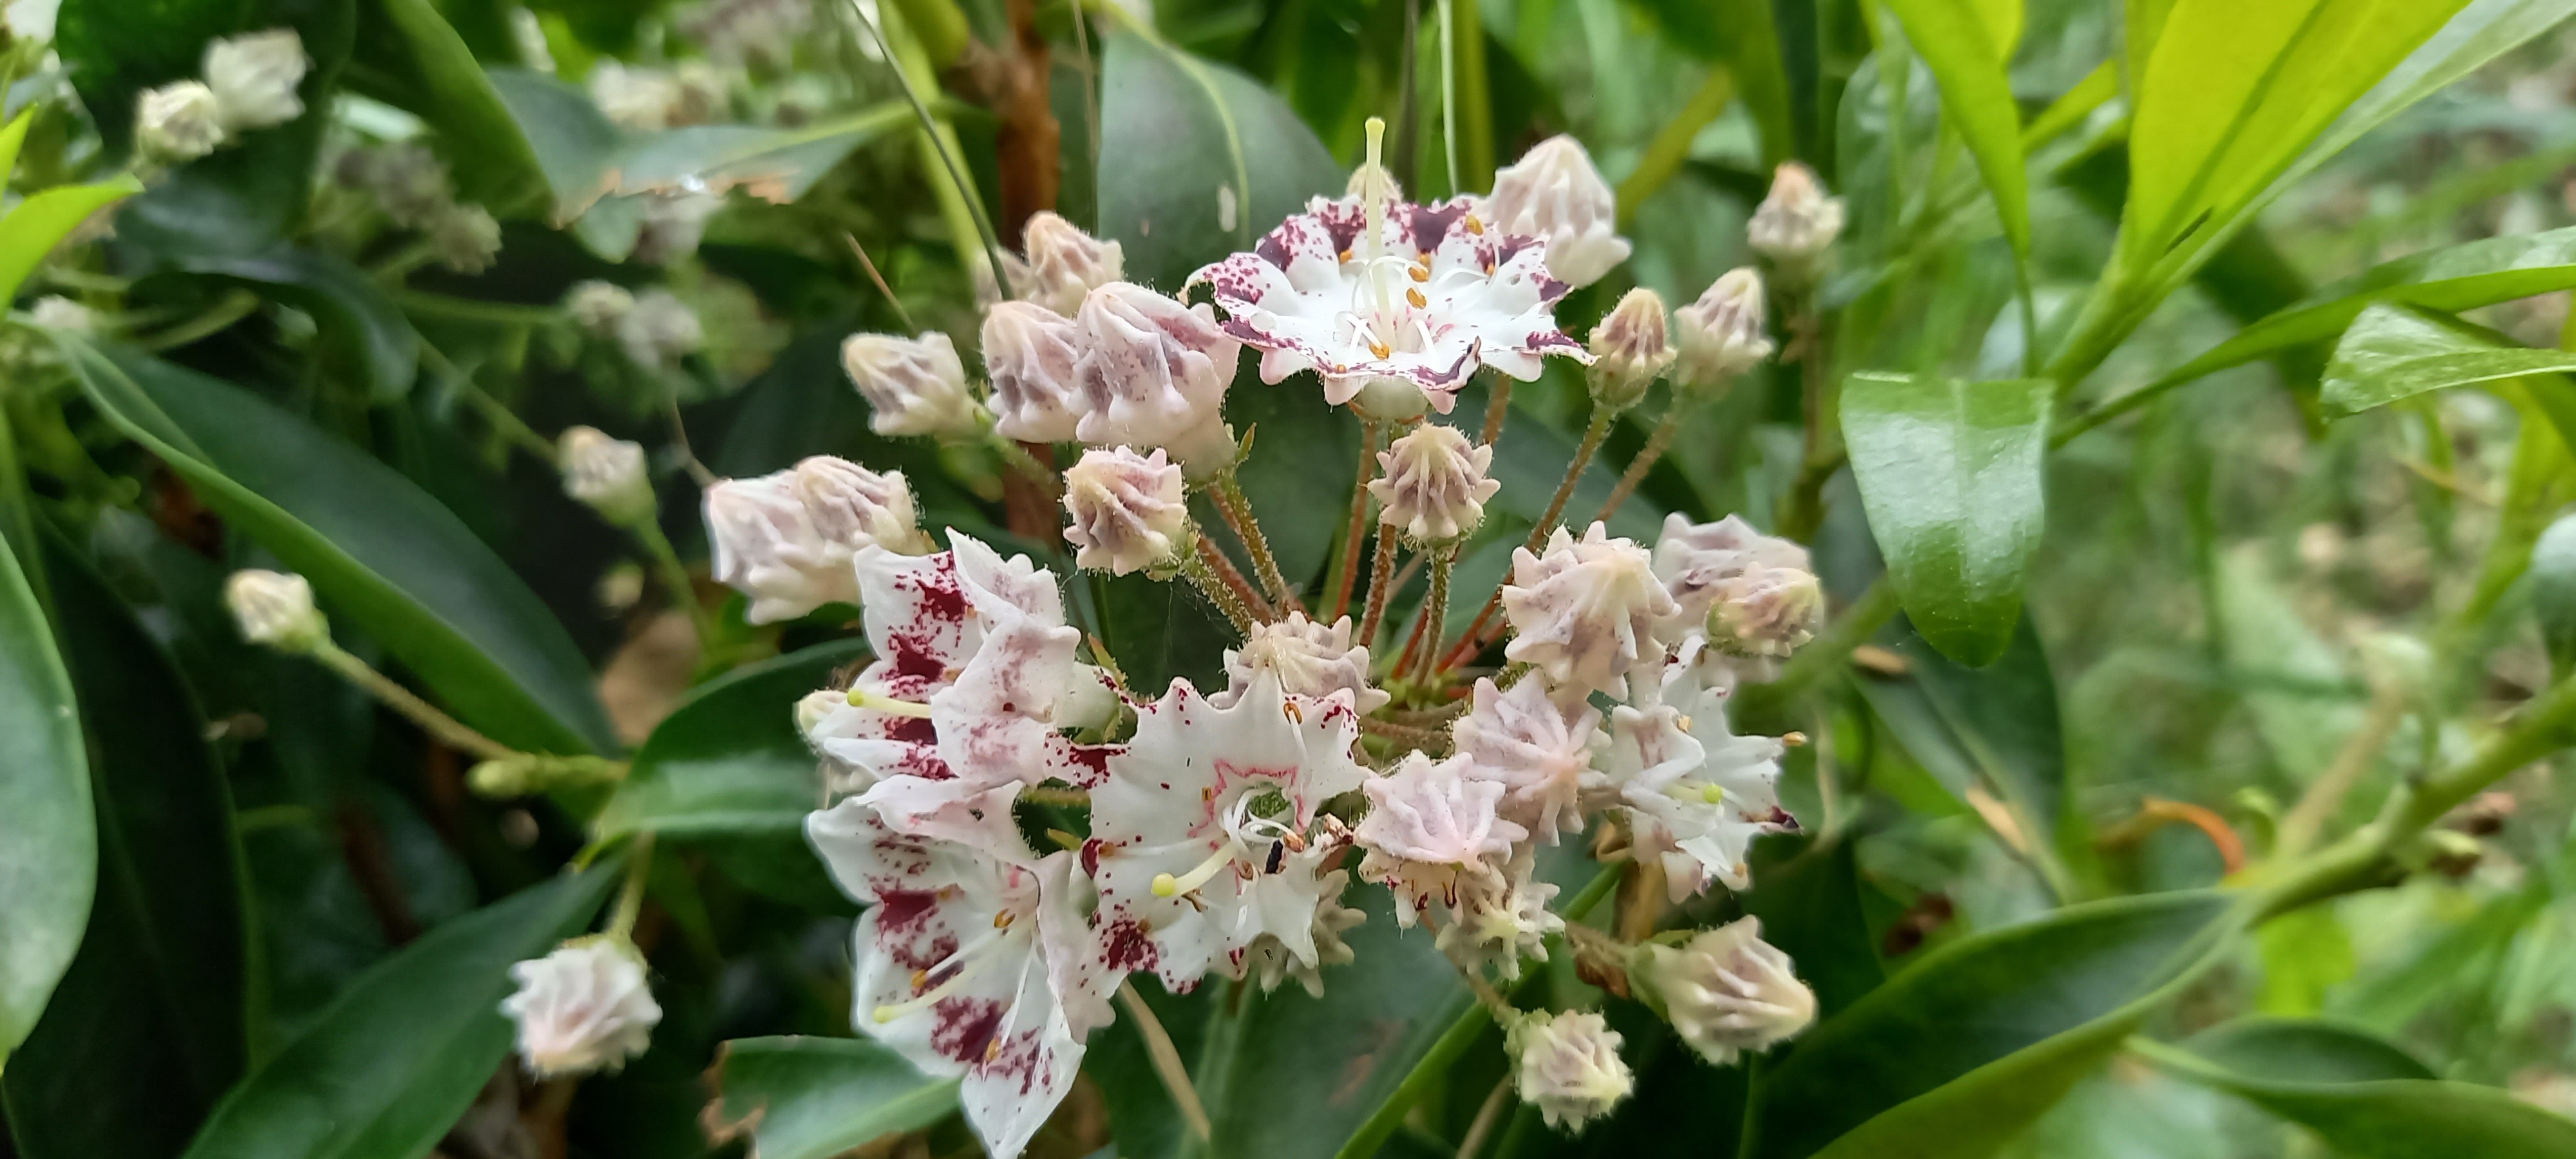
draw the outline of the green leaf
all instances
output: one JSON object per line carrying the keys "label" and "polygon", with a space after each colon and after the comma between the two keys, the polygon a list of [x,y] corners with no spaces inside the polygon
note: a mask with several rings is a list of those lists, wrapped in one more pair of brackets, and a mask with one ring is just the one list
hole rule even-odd
{"label": "green leaf", "polygon": [[602,839],[633,833],[710,834],[784,831],[795,835],[818,802],[817,759],[795,727],[794,707],[799,698],[828,684],[834,671],[867,658],[864,640],[828,643],[737,669],[695,690],[656,729],[637,752],[630,772],[593,824]]}
{"label": "green leaf", "polygon": [[247,1067],[248,973],[242,860],[231,828],[232,802],[195,701],[177,669],[106,586],[59,538],[48,537],[49,587],[91,743],[101,872],[84,939],[43,1017],[0,1076],[11,1132],[24,1159],[164,1159],[183,1150],[203,1119]]}
{"label": "green leaf", "polygon": [[311,581],[333,611],[369,633],[432,689],[457,716],[504,744],[534,752],[614,751],[614,735],[593,692],[587,665],[559,623],[514,574],[447,509],[389,467],[239,388],[128,350],[64,342],[88,396],[117,427],[170,465],[207,504]]}
{"label": "green leaf", "polygon": [[[362,369],[369,396],[376,401],[392,400],[408,392],[417,373],[420,338],[405,315],[364,272],[337,256],[298,248],[283,248],[256,255],[183,257],[176,263],[183,270],[257,284],[265,288],[269,295],[297,306],[321,321],[325,337]],[[0,233],[8,224],[0,220]]]}
{"label": "green leaf", "polygon": [[352,62],[351,86],[419,116],[437,132],[432,143],[453,174],[461,200],[482,204],[502,215],[542,210],[549,190],[541,154],[462,39],[430,0],[361,0],[359,17],[362,28]]}
{"label": "green leaf", "polygon": [[440,926],[359,977],[308,1029],[231,1091],[182,1159],[407,1159],[427,1153],[471,1104],[512,1042],[512,1026],[498,1006],[511,991],[510,965],[542,956],[587,926],[621,873],[619,859],[530,889]]}
{"label": "green leaf", "polygon": [[2227,1026],[2177,1048],[2141,1043],[2136,1049],[2169,1073],[2234,1094],[2317,1133],[2337,1154],[2360,1159],[2450,1159],[2460,1155],[2486,1159],[2544,1159],[2576,1154],[2576,1121],[2545,1111],[2496,1088],[2434,1079],[2422,1065],[2385,1043],[2361,1033],[2324,1024],[2281,1021]]}
{"label": "green leaf", "polygon": [[1198,58],[1129,30],[1106,39],[1101,88],[1101,155],[1119,162],[1102,166],[1097,178],[1100,233],[1122,244],[1127,278],[1172,293],[1200,266],[1251,247],[1256,239],[1318,194],[1340,194],[1345,176],[1313,132],[1269,90],[1234,69]]}
{"label": "green leaf", "polygon": [[1357,465],[1359,423],[1347,408],[1328,406],[1318,392],[1290,382],[1273,387],[1254,385],[1231,391],[1226,416],[1239,435],[1252,438],[1251,454],[1238,471],[1241,483],[1287,581],[1305,592],[1310,603],[1336,534],[1343,529]]}
{"label": "green leaf", "polygon": [[2531,602],[2551,664],[2554,679],[2576,669],[2576,515],[2561,516],[2542,533],[2533,550],[2529,566],[2531,581]]}
{"label": "green leaf", "polygon": [[2019,115],[2006,70],[2021,24],[2020,0],[1888,0],[1888,7],[1901,20],[1908,40],[1929,66],[1941,94],[1943,114],[1958,128],[1994,199],[2004,235],[2019,263],[2028,261],[2030,246],[2028,195]]}
{"label": "green leaf", "polygon": [[616,194],[629,195],[696,189],[718,192],[737,187],[764,200],[781,204],[794,202],[853,151],[891,131],[916,123],[909,104],[898,99],[789,130],[742,125],[703,125],[678,128],[644,137],[622,152],[616,164]]}
{"label": "green leaf", "polygon": [[2040,920],[1970,937],[1938,948],[1836,1017],[1821,1022],[1757,1077],[1748,1159],[1800,1159],[1805,1156],[1965,1159],[1989,1154],[2048,1108],[2093,1066],[2110,1056],[2152,1011],[2192,979],[2233,927],[2227,898],[2212,892],[2189,892],[2112,900],[2060,910]]}
{"label": "green leaf", "polygon": [[2326,371],[2320,398],[2329,416],[2344,417],[2429,391],[2576,369],[2576,353],[2508,346],[2489,332],[2405,306],[2373,305],[2364,310],[2345,332]]}
{"label": "green leaf", "polygon": [[9,541],[0,536],[0,771],[0,887],[0,1063],[27,1037],[79,946],[92,902],[97,852],[89,773],[73,688],[45,615]]}
{"label": "green leaf", "polygon": [[2009,643],[2021,604],[2025,568],[2044,531],[2042,470],[2054,386],[2038,379],[1981,382],[1883,373],[1861,373],[1847,380],[1841,400],[1842,422],[1863,504],[1905,611],[1923,637],[1951,658],[1974,667],[1995,661]]}
{"label": "green leaf", "polygon": [[544,184],[554,197],[551,222],[560,227],[580,216],[616,180],[612,170],[624,138],[581,90],[552,76],[522,69],[491,69],[487,80],[511,117],[515,132],[532,147]]}
{"label": "green leaf", "polygon": [[793,1036],[733,1040],[722,1044],[708,1078],[715,1094],[705,1119],[710,1136],[720,1142],[748,1136],[758,1159],[828,1159],[857,1149],[884,1136],[923,1129],[956,1112],[958,1080],[926,1078],[889,1049],[867,1040]]}
{"label": "green leaf", "polygon": [[11,301],[29,274],[64,238],[96,212],[144,190],[140,180],[129,174],[95,184],[54,187],[28,197],[0,220],[0,302]]}

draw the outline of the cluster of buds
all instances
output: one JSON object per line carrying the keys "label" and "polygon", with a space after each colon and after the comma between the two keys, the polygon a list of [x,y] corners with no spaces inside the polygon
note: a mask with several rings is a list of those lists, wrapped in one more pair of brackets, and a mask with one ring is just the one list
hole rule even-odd
{"label": "cluster of buds", "polygon": [[205,156],[245,132],[282,124],[301,116],[305,108],[297,89],[311,67],[298,33],[290,27],[210,40],[203,54],[199,78],[179,80],[145,90],[138,98],[136,141],[139,152],[156,163],[177,164]]}
{"label": "cluster of buds", "polygon": [[572,286],[562,306],[574,325],[589,335],[614,341],[632,363],[648,369],[669,368],[704,344],[704,329],[695,312],[667,290],[653,289],[639,295],[611,282],[587,279]]}
{"label": "cluster of buds", "polygon": [[500,226],[482,205],[458,202],[447,166],[422,143],[406,142],[350,151],[342,155],[333,172],[339,184],[368,194],[395,226],[426,232],[440,264],[462,273],[478,273],[489,267],[501,246]]}

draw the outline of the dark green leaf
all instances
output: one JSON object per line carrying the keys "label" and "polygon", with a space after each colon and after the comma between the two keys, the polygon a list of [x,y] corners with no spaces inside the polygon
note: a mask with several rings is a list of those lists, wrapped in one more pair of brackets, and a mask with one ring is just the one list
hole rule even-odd
{"label": "dark green leaf", "polygon": [[0,1008],[0,1061],[30,1033],[79,945],[92,902],[97,852],[90,780],[73,688],[43,611],[8,539],[0,536],[0,771],[0,887]]}
{"label": "dark green leaf", "polygon": [[309,579],[331,607],[383,644],[468,723],[514,748],[565,753],[614,749],[613,734],[592,690],[589,669],[559,623],[513,573],[449,511],[385,465],[239,388],[121,348],[65,344],[88,395],[120,429],[170,464],[206,503]]}
{"label": "dark green leaf", "polygon": [[2576,667],[2576,516],[2564,516],[2549,525],[2534,546],[2529,567],[2532,606],[2539,623],[2554,676],[2562,677]]}
{"label": "dark green leaf", "polygon": [[57,539],[48,539],[50,589],[91,743],[101,872],[86,934],[46,1013],[0,1077],[12,1132],[24,1159],[167,1159],[183,1150],[203,1119],[245,1068],[248,994],[243,868],[231,826],[232,802],[192,696],[175,668],[114,595]]}
{"label": "dark green leaf", "polygon": [[1309,602],[1335,537],[1345,521],[1356,468],[1359,424],[1346,408],[1327,406],[1319,393],[1294,381],[1273,387],[1253,385],[1231,391],[1226,417],[1239,433],[1253,438],[1252,454],[1240,469],[1241,483],[1287,581],[1307,593]]}
{"label": "dark green leaf", "polygon": [[623,151],[616,164],[617,194],[632,195],[690,189],[720,191],[736,187],[773,203],[794,202],[855,149],[893,130],[915,124],[909,104],[898,99],[789,130],[740,125],[687,126],[646,137]]}
{"label": "dark green leaf", "polygon": [[708,1078],[716,1093],[705,1120],[711,1134],[720,1141],[749,1136],[758,1159],[827,1159],[850,1152],[886,1135],[917,1130],[939,1122],[957,1110],[957,1081],[925,1077],[887,1048],[866,1040],[816,1037],[779,1037],[732,1040],[723,1044]]}
{"label": "dark green leaf", "polygon": [[2195,1055],[2227,1069],[2276,1081],[2324,1083],[2435,1079],[2435,1072],[2397,1046],[2361,1030],[2320,1020],[2257,1017],[2235,1021],[2196,1035],[2185,1044]]}
{"label": "dark green leaf", "polygon": [[1101,90],[1101,155],[1119,160],[1099,170],[1098,208],[1101,233],[1122,243],[1127,278],[1173,293],[1194,270],[1233,252],[1251,249],[1256,239],[1291,213],[1301,212],[1309,195],[1341,193],[1344,177],[1320,141],[1275,94],[1231,68],[1200,59],[1140,33],[1122,32],[1106,41]]}
{"label": "dark green leaf", "polygon": [[2021,604],[2026,565],[2044,530],[2041,468],[2054,388],[2047,380],[1970,381],[1865,372],[1847,379],[1840,408],[1851,464],[1871,526],[1905,610],[1922,636],[1945,654],[1973,667],[1993,662],[2009,643]]}
{"label": "dark green leaf", "polygon": [[2496,1088],[2434,1079],[2426,1069],[2390,1045],[2358,1032],[2323,1024],[2280,1021],[2226,1027],[2185,1044],[2188,1050],[2142,1043],[2138,1050],[2168,1072],[2236,1095],[2315,1132],[2338,1154],[2360,1159],[2541,1159],[2576,1154],[2576,1122],[2541,1109]]}
{"label": "dark green leaf", "polygon": [[2065,747],[2054,677],[2034,622],[2024,613],[2003,656],[1985,669],[1968,669],[1943,656],[1899,624],[1892,647],[1908,662],[1904,680],[1861,676],[1856,683],[1874,711],[1918,763],[1965,805],[1971,788],[1981,788],[2005,805],[2022,836],[2026,854],[2036,860],[2055,888],[2064,888],[2055,854],[2055,835],[2065,789]]}
{"label": "dark green leaf", "polygon": [[437,131],[432,143],[449,166],[462,200],[485,205],[497,213],[512,214],[542,210],[547,204],[548,176],[533,133],[525,133],[471,52],[431,0],[361,0],[362,31],[353,60],[352,86],[419,116]]}
{"label": "dark green leaf", "polygon": [[1100,633],[1131,688],[1145,695],[1159,694],[1175,678],[1187,678],[1202,690],[1224,684],[1221,650],[1237,641],[1236,631],[1206,597],[1183,581],[1158,581],[1141,574],[1097,578]]}
{"label": "dark green leaf", "polygon": [[[322,322],[325,336],[363,369],[370,398],[384,402],[409,391],[417,370],[420,338],[405,315],[365,273],[337,256],[296,248],[284,248],[257,255],[184,257],[177,263],[181,269],[258,284],[272,295],[302,309]],[[0,222],[0,233],[7,231],[7,222]]]}
{"label": "dark green leaf", "polygon": [[488,75],[488,82],[512,118],[515,134],[530,145],[547,188],[553,193],[552,222],[560,227],[582,214],[615,179],[612,169],[624,138],[581,90],[547,75],[521,69],[494,69]]}
{"label": "dark green leaf", "polygon": [[1816,991],[1820,1017],[1830,1018],[1864,998],[1886,978],[1861,909],[1860,883],[1853,840],[1819,841],[1774,837],[1757,844],[1754,857],[1754,888],[1743,896],[1744,911],[1762,920],[1764,939],[1790,955],[1799,975]]}
{"label": "dark green leaf", "polygon": [[2368,307],[2354,320],[2338,344],[2324,379],[2320,398],[2330,416],[2347,416],[2429,391],[2533,375],[2576,371],[2576,353],[2509,346],[2488,332],[2405,306],[2380,304]]}
{"label": "dark green leaf", "polygon": [[1901,20],[1908,40],[1930,68],[1942,96],[1943,113],[1959,131],[1992,194],[2004,234],[2017,259],[2027,261],[2030,247],[2028,196],[2019,117],[2006,69],[2019,29],[2021,14],[2019,0],[1889,0],[1889,8]]}
{"label": "dark green leaf", "polygon": [[698,689],[654,730],[635,756],[631,771],[593,824],[602,839],[637,832],[712,834],[769,831],[800,832],[805,815],[817,807],[820,791],[815,757],[795,727],[794,707],[799,698],[830,683],[834,670],[867,658],[863,640],[824,644],[736,670]]}
{"label": "dark green leaf", "polygon": [[231,1091],[183,1159],[407,1159],[427,1153],[467,1109],[509,1049],[513,1028],[498,1006],[513,988],[507,972],[514,962],[536,958],[587,926],[621,873],[613,861],[530,889],[443,925],[359,977],[308,1029]]}

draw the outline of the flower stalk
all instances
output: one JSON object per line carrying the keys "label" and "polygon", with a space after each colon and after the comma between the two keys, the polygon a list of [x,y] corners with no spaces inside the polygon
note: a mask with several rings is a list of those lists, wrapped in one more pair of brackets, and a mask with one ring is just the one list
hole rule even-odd
{"label": "flower stalk", "polygon": [[1389,597],[1398,545],[1397,537],[1390,529],[1382,524],[1378,531],[1367,601],[1358,637],[1363,642],[1375,642]]}
{"label": "flower stalk", "polygon": [[1196,551],[1182,557],[1181,574],[1187,578],[1223,612],[1240,634],[1248,636],[1256,625],[1264,620],[1252,610],[1259,597],[1217,547],[1203,535],[1196,539]]}
{"label": "flower stalk", "polygon": [[1336,582],[1328,619],[1337,619],[1347,613],[1357,574],[1360,545],[1367,532],[1366,518],[1370,500],[1368,484],[1374,479],[1377,465],[1376,452],[1382,433],[1382,423],[1363,419],[1357,467]]}
{"label": "flower stalk", "polygon": [[1294,611],[1304,610],[1281,572],[1266,535],[1251,510],[1250,502],[1241,487],[1237,472],[1230,467],[1217,477],[1210,491],[1213,503],[1251,557],[1270,602],[1274,607]]}

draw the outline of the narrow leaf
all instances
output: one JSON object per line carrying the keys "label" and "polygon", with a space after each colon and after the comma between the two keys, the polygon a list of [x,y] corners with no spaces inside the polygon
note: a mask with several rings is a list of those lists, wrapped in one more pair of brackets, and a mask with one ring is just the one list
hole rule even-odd
{"label": "narrow leaf", "polygon": [[2320,398],[2329,415],[2344,417],[2430,391],[2527,376],[2576,370],[2576,353],[2509,346],[2487,332],[2405,306],[2373,305],[2364,310],[2345,332],[2326,371]]}
{"label": "narrow leaf", "polygon": [[698,689],[654,730],[635,756],[632,769],[593,824],[602,839],[637,832],[700,834],[755,832],[800,833],[804,817],[816,807],[820,790],[814,755],[795,727],[793,705],[804,695],[828,684],[835,669],[867,658],[863,640],[824,644],[736,670]]}
{"label": "narrow leaf", "polygon": [[397,398],[410,390],[416,374],[421,339],[408,319],[367,274],[337,255],[287,247],[255,255],[190,257],[179,260],[180,269],[258,284],[277,298],[299,307],[321,321],[324,335],[363,372],[369,396],[379,401]]}
{"label": "narrow leaf", "polygon": [[2225,1028],[2177,1048],[2141,1043],[2138,1051],[2170,1074],[2236,1095],[2315,1132],[2338,1154],[2360,1159],[2446,1159],[2469,1155],[2483,1159],[2553,1159],[2576,1153],[2576,1122],[2542,1109],[2496,1088],[2437,1079],[2393,1047],[2355,1031],[2319,1024],[2272,1022]]}
{"label": "narrow leaf", "polygon": [[0,536],[0,771],[0,905],[0,1061],[29,1034],[79,946],[92,901],[97,853],[89,772],[72,686],[44,612],[8,540]]}
{"label": "narrow leaf", "polygon": [[757,1159],[831,1159],[886,1136],[936,1125],[957,1110],[957,1080],[926,1078],[889,1049],[868,1040],[798,1036],[732,1040],[722,1044],[708,1078],[715,1091],[704,1117],[709,1136],[719,1143],[748,1136]]}
{"label": "narrow leaf", "polygon": [[13,300],[18,288],[49,252],[93,214],[143,190],[140,180],[128,174],[101,183],[56,187],[32,195],[0,219],[0,301]]}
{"label": "narrow leaf", "polygon": [[2028,196],[2019,118],[2006,70],[2013,42],[2017,41],[2021,15],[2018,0],[1888,0],[1888,7],[1900,18],[1909,41],[1930,67],[1942,97],[1943,112],[1959,130],[1994,199],[2005,236],[2018,261],[2027,261],[2030,245]]}
{"label": "narrow leaf", "polygon": [[365,0],[360,4],[363,32],[357,39],[356,62],[365,67],[351,76],[365,78],[369,94],[418,115],[438,131],[431,139],[455,176],[461,197],[507,215],[544,207],[548,190],[540,155],[462,39],[431,0]]}

